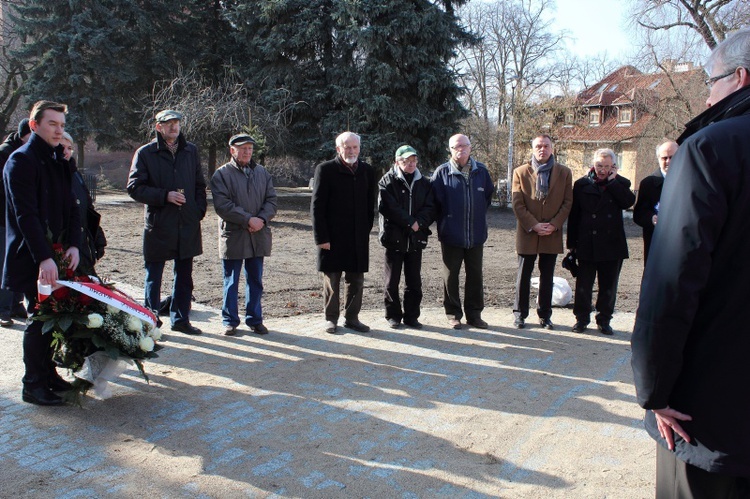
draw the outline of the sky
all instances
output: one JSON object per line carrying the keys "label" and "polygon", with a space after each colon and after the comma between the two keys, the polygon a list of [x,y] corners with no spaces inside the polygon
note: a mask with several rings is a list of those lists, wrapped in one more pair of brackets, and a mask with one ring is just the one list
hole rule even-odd
{"label": "sky", "polygon": [[571,51],[581,57],[594,56],[606,51],[608,55],[624,59],[631,51],[627,32],[628,28],[627,12],[631,2],[623,0],[556,0],[557,12],[554,19],[553,29],[568,30],[572,39],[568,46]]}

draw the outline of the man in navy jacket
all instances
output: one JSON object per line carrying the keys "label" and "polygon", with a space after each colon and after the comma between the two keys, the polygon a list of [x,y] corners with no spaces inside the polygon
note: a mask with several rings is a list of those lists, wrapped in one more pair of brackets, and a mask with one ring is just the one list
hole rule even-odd
{"label": "man in navy jacket", "polygon": [[[52,242],[61,241],[67,248],[65,254],[70,260],[69,268],[75,270],[78,264],[81,233],[79,212],[72,193],[72,177],[69,167],[63,160],[63,148],[61,144],[65,123],[66,105],[47,101],[39,101],[33,106],[30,118],[31,136],[27,143],[14,152],[7,161],[3,174],[6,198],[6,253],[3,276],[3,286],[26,295],[29,315],[34,312],[37,301],[37,280],[44,284],[54,285],[58,279],[58,268],[53,256]],[[24,333],[23,346],[24,371],[22,397],[25,402],[41,405],[59,405],[64,402],[55,392],[70,390],[71,385],[59,376],[52,360],[53,351],[51,347],[52,335],[42,333],[43,322],[30,320]],[[52,241],[46,238],[49,231]]]}
{"label": "man in navy jacket", "polygon": [[[461,329],[461,320],[464,314],[468,325],[484,329],[489,325],[480,317],[484,307],[483,282],[483,245],[489,235],[486,217],[494,191],[494,186],[486,166],[471,157],[471,143],[467,136],[458,133],[449,139],[451,159],[437,168],[433,175],[432,182],[437,212],[437,227],[443,261],[444,307],[449,326],[455,329]],[[463,263],[466,274],[463,313],[459,291],[459,274]]]}

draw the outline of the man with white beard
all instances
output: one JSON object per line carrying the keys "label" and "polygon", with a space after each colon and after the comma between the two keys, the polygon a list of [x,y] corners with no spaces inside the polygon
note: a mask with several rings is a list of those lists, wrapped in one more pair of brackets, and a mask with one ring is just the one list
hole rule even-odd
{"label": "man with white beard", "polygon": [[311,213],[314,237],[318,250],[318,270],[323,273],[323,281],[325,308],[325,333],[336,333],[340,310],[340,282],[343,273],[346,286],[344,313],[344,327],[360,332],[368,332],[370,328],[361,322],[358,317],[362,304],[364,275],[369,269],[369,236],[374,222],[376,198],[376,185],[373,167],[359,159],[360,147],[360,136],[351,132],[344,132],[336,138],[337,158],[321,163],[316,167],[311,205]]}

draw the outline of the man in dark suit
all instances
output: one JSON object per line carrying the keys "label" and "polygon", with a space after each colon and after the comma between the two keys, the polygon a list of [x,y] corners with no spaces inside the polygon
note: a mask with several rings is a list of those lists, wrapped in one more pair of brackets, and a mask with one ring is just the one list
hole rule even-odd
{"label": "man in dark suit", "polygon": [[359,159],[360,147],[360,137],[352,132],[344,132],[336,138],[337,158],[321,163],[316,167],[311,205],[311,213],[314,237],[318,250],[318,270],[323,273],[325,309],[325,332],[332,334],[336,332],[340,311],[340,282],[343,273],[346,281],[345,316],[344,327],[360,332],[367,332],[371,329],[359,320],[363,294],[364,274],[369,268],[369,235],[374,223],[376,196],[376,186],[373,168]]}
{"label": "man in dark suit", "polygon": [[[54,242],[61,239],[66,248],[65,254],[70,260],[69,268],[74,271],[79,262],[79,247],[81,243],[80,217],[72,192],[72,176],[67,163],[63,161],[63,148],[61,144],[65,123],[66,105],[47,101],[39,101],[32,108],[29,122],[32,133],[27,143],[14,152],[7,161],[3,174],[6,198],[7,221],[6,234],[6,253],[3,276],[3,286],[26,295],[29,315],[34,312],[37,302],[37,279],[41,284],[54,285],[58,279],[58,268],[53,256],[52,242],[46,237],[49,231]],[[23,358],[25,366],[22,395],[23,401],[39,405],[59,405],[64,402],[55,392],[70,390],[71,385],[58,375],[53,361],[52,334],[42,334],[43,322],[29,321],[23,338]]]}
{"label": "man in dark suit", "polygon": [[633,219],[635,223],[642,227],[644,244],[644,268],[647,261],[651,241],[658,216],[658,211],[663,184],[672,158],[677,150],[679,144],[670,140],[659,145],[656,149],[656,155],[659,165],[659,170],[642,180],[639,186],[637,199],[633,213]]}
{"label": "man in dark suit", "polygon": [[574,252],[578,260],[578,271],[576,279],[574,313],[577,319],[572,332],[583,332],[589,324],[594,281],[598,276],[598,293],[596,303],[596,322],[602,334],[613,335],[610,323],[615,307],[617,288],[623,259],[628,258],[628,248],[624,228],[622,211],[632,206],[636,196],[630,190],[631,181],[617,174],[616,157],[612,149],[598,149],[594,154],[592,167],[587,175],[576,181],[573,187],[573,203],[568,222],[567,247]]}

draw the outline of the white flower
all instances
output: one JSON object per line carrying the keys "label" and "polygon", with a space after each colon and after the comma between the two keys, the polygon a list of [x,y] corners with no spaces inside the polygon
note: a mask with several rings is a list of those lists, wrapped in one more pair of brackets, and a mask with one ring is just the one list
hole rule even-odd
{"label": "white flower", "polygon": [[107,310],[108,314],[115,315],[119,313],[120,311],[119,309],[109,304],[107,306]]}
{"label": "white flower", "polygon": [[155,344],[153,339],[151,337],[147,336],[142,336],[139,341],[139,345],[141,349],[142,350],[146,352],[151,352],[154,348]]}
{"label": "white flower", "polygon": [[155,327],[154,328],[150,330],[149,334],[151,338],[155,341],[159,341],[162,337],[162,333],[160,329]]}
{"label": "white flower", "polygon": [[103,325],[104,319],[100,314],[94,313],[88,314],[88,322],[87,327],[92,329],[99,328]]}
{"label": "white flower", "polygon": [[143,328],[141,320],[134,316],[130,315],[128,318],[127,324],[127,328],[131,331],[136,332],[142,332]]}

